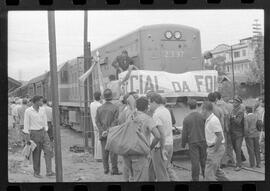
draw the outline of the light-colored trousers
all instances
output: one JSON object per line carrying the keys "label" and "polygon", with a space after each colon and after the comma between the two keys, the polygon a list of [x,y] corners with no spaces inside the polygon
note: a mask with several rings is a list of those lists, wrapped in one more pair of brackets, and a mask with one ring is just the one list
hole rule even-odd
{"label": "light-colored trousers", "polygon": [[149,181],[149,173],[148,175],[149,169],[149,160],[151,159],[146,156],[123,156],[124,164],[124,180],[127,181],[131,181],[142,182]]}
{"label": "light-colored trousers", "polygon": [[220,167],[221,160],[225,152],[225,147],[223,143],[218,149],[217,151],[214,151],[214,147],[210,148],[207,148],[207,155],[205,173],[205,181],[227,181],[229,180],[226,176],[222,169]]}
{"label": "light-colored trousers", "polygon": [[151,152],[151,159],[149,167],[149,180],[152,181],[178,181],[178,180],[172,165],[171,163],[171,159],[173,154],[173,145],[165,145],[164,148],[167,152],[167,160],[163,160],[161,154],[162,156],[161,149],[159,148],[154,148]]}
{"label": "light-colored trousers", "polygon": [[94,140],[95,138],[94,147],[94,159],[97,160],[101,160],[102,158],[102,152],[101,143],[99,139],[99,130],[98,132],[97,127],[94,127],[95,131],[94,132]]}

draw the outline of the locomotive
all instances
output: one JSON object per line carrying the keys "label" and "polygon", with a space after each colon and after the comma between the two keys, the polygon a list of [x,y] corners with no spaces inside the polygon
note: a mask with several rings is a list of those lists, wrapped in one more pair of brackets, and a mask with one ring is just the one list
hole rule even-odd
{"label": "locomotive", "polygon": [[[90,53],[95,56],[98,50],[100,57],[100,68],[103,76],[103,80],[105,84],[109,81],[109,75],[115,75],[116,72],[111,63],[120,55],[123,50],[126,50],[136,66],[142,70],[164,71],[172,73],[181,73],[196,70],[203,70],[202,61],[200,31],[192,27],[175,24],[161,24],[142,27],[94,50]],[[80,131],[83,127],[83,119],[82,119],[84,107],[84,88],[78,79],[84,72],[84,59],[82,55],[78,57],[67,61],[58,66],[58,81],[59,97],[60,121],[62,125],[67,125]],[[45,97],[50,101],[51,100],[50,79],[49,71],[29,81],[28,84],[17,89],[13,93],[14,96],[23,97],[27,95],[31,97],[34,95],[41,95]],[[98,71],[96,67],[92,74],[92,84],[89,84],[94,92],[101,89],[97,79]],[[173,107],[186,98],[169,98],[168,102]],[[178,106],[174,110],[176,116],[186,113],[185,109]],[[183,124],[180,116],[177,121],[177,125]]]}

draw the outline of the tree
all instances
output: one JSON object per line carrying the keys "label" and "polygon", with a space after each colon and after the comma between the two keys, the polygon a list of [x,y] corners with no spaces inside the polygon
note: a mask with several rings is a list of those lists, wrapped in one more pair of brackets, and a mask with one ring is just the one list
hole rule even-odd
{"label": "tree", "polygon": [[259,83],[261,86],[261,93],[264,88],[264,51],[263,40],[263,36],[258,36],[256,40],[256,47],[254,53],[254,58],[250,65],[250,70],[248,74],[248,83],[252,84]]}

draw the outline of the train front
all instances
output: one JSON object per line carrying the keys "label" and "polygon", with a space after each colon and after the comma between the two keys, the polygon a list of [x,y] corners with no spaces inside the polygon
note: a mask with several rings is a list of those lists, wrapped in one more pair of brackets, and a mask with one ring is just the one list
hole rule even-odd
{"label": "train front", "polygon": [[161,25],[155,25],[143,27],[141,31],[141,36],[143,64],[143,68],[147,70],[164,71],[174,73],[181,73],[189,71],[200,70],[202,69],[202,58],[201,47],[200,30],[187,26],[167,24],[163,24]]}

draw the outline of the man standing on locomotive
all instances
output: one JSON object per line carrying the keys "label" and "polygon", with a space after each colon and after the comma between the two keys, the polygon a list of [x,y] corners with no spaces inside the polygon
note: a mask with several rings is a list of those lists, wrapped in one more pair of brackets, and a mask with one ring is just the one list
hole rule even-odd
{"label": "man standing on locomotive", "polygon": [[128,67],[128,71],[127,73],[123,79],[118,79],[117,81],[114,75],[109,76],[110,81],[107,85],[107,88],[110,89],[111,89],[112,93],[113,100],[118,100],[120,97],[122,93],[122,91],[121,87],[129,78],[131,74],[132,69],[138,69],[135,65],[131,65]]}
{"label": "man standing on locomotive", "polygon": [[113,61],[112,65],[116,70],[116,75],[118,80],[118,74],[124,71],[128,70],[128,69],[130,65],[134,65],[134,63],[132,59],[128,56],[128,52],[125,50],[123,50],[121,55],[116,57],[117,58]]}

